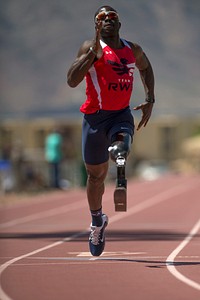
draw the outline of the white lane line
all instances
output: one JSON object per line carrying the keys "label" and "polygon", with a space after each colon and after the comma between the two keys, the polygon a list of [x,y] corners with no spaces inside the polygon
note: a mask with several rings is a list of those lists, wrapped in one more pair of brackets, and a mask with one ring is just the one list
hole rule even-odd
{"label": "white lane line", "polygon": [[33,221],[40,219],[43,219],[49,217],[54,216],[58,214],[61,214],[78,209],[88,206],[86,198],[85,199],[80,201],[62,206],[58,208],[55,208],[38,213],[33,214],[25,217],[19,218],[0,224],[0,229],[6,228],[14,226],[28,222]]}
{"label": "white lane line", "polygon": [[[6,203],[6,201],[2,203],[0,203],[0,209],[6,210],[15,209],[25,208],[29,206],[36,206],[39,204],[43,204],[53,202],[55,203],[55,198],[59,201],[69,198],[72,200],[73,198],[77,198],[82,192],[81,190],[79,195],[79,193],[75,194],[73,190],[69,191],[50,191],[43,194],[42,192],[40,195],[40,197],[32,195],[29,199],[29,194],[21,196],[25,199],[21,199],[19,200],[17,199],[22,197],[20,196],[19,195],[16,199],[16,200]],[[76,192],[80,191],[78,190],[74,191]]]}
{"label": "white lane line", "polygon": [[[88,204],[86,198],[85,199],[78,202],[65,205],[56,209],[56,208],[51,209],[43,212],[33,214],[25,217],[19,218],[0,224],[0,229],[11,227],[28,222],[34,221],[40,219],[47,218],[58,214],[62,214],[71,211],[88,206]],[[136,213],[151,206],[163,201],[167,199],[171,196],[176,196],[176,195],[185,191],[189,189],[194,185],[196,185],[195,182],[192,186],[192,184],[187,186],[187,185],[183,186],[183,184],[178,185],[176,188],[169,189],[167,192],[165,191],[142,202],[129,209],[127,213],[126,211],[126,216],[133,215],[131,214]],[[117,221],[124,218],[124,214],[119,214],[115,215],[109,219],[109,224],[113,221]]]}
{"label": "white lane line", "polygon": [[157,195],[147,199],[147,200],[140,203],[136,205],[131,208],[129,208],[125,215],[123,214],[117,214],[112,217],[109,219],[109,223],[112,223],[129,216],[133,214],[137,213],[143,210],[151,207],[159,203],[169,199],[172,197],[176,196],[185,192],[188,190],[192,189],[195,186],[199,186],[199,183],[195,183],[191,184],[191,183],[187,185],[185,185],[181,184],[177,186],[166,191],[162,192]]}
{"label": "white lane line", "polygon": [[[163,263],[163,265],[166,265],[166,256],[137,256],[139,254],[135,253],[135,255],[135,256],[132,256],[134,253],[126,254],[120,253],[112,254],[112,251],[111,254],[104,255],[104,251],[103,253],[99,258],[99,260],[104,260],[111,259],[109,260],[125,259],[129,260],[131,259],[136,261],[137,263],[137,260],[149,260],[148,263]],[[33,261],[37,260],[52,261],[71,261],[76,260],[83,261],[88,260],[93,257],[92,256],[89,252],[85,252],[85,254],[81,255],[77,255],[77,252],[73,253],[70,253],[75,255],[76,256],[55,257],[50,257],[44,256],[38,257],[40,256],[34,257],[29,257],[26,259]],[[177,256],[176,258],[180,260],[180,259],[184,260],[188,259],[186,263],[196,264],[200,264],[200,256]],[[30,265],[34,267],[34,263],[15,263],[12,267],[22,266],[24,265],[25,266]],[[45,262],[41,263],[40,264],[48,264]],[[156,262],[155,260],[161,260]],[[182,264],[185,261],[181,261]]]}
{"label": "white lane line", "polygon": [[181,273],[177,270],[174,264],[174,261],[175,259],[178,255],[187,245],[197,233],[200,229],[200,218],[186,237],[179,245],[167,258],[166,262],[167,268],[171,274],[179,280],[190,286],[195,289],[200,290],[200,284],[188,278]]}
{"label": "white lane line", "polygon": [[[34,221],[40,219],[42,219],[54,216],[55,215],[62,214],[71,211],[79,209],[84,207],[88,207],[88,202],[86,198],[82,199],[84,200],[77,201],[77,202],[65,205],[58,208],[55,208],[51,209],[41,212],[29,215],[28,216],[19,218],[3,223],[0,224],[0,229],[8,228],[28,222]],[[105,200],[104,202],[108,201],[109,200]]]}
{"label": "white lane line", "polygon": [[[0,267],[0,279],[2,274],[10,265],[11,265],[20,260],[36,254],[47,250],[60,245],[64,243],[64,242],[68,242],[76,238],[77,238],[86,233],[85,230],[84,232],[78,233],[73,235],[69,237],[67,237],[63,240],[56,242],[41,248],[35,250],[26,254],[19,256],[8,261],[2,265]],[[3,300],[12,300],[3,290],[0,284],[0,299]]]}
{"label": "white lane line", "polygon": [[[172,197],[182,193],[193,188],[193,186],[198,184],[193,184],[189,183],[188,185],[184,185],[184,187],[181,183],[180,185],[172,188],[165,192],[160,193],[157,195],[129,209],[129,211],[125,214],[118,214],[111,217],[109,223],[113,223],[119,220],[127,217],[138,212],[155,205],[161,202],[169,199]],[[3,264],[0,268],[0,292],[1,300],[12,300],[3,290],[1,286],[1,278],[2,274],[9,266],[18,261],[22,259],[36,254],[40,252],[44,251],[62,244],[63,243],[67,241],[70,241],[88,232],[88,229],[84,231],[66,238],[64,240],[56,242],[45,247],[40,248],[36,250],[15,258],[10,260]],[[98,258],[94,258],[95,261]]]}

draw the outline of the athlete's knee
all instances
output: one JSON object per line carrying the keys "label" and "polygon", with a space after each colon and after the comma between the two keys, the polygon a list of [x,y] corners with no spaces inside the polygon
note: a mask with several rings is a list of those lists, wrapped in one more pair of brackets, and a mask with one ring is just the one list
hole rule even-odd
{"label": "athlete's knee", "polygon": [[86,163],[86,169],[89,183],[93,184],[94,185],[98,185],[103,183],[106,177],[108,169],[108,163],[102,163],[104,164],[96,165],[87,165]]}
{"label": "athlete's knee", "polygon": [[120,157],[126,159],[128,156],[130,152],[131,142],[132,144],[132,138],[130,134],[126,133],[117,133],[117,134],[113,136],[112,143],[108,150],[109,150],[110,154],[110,157],[115,163],[117,159],[118,158]]}

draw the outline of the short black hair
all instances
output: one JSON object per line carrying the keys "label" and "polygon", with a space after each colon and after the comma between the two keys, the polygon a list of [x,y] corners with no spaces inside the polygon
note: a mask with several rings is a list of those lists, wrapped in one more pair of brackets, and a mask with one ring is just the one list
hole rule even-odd
{"label": "short black hair", "polygon": [[95,20],[95,18],[98,14],[100,10],[104,8],[111,11],[115,11],[117,14],[117,11],[113,8],[112,7],[107,5],[102,5],[104,6],[99,7],[95,13],[94,18]]}

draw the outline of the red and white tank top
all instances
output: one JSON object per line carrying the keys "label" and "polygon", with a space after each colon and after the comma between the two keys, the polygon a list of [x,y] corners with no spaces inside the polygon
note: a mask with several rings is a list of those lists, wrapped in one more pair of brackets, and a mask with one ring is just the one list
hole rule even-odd
{"label": "red and white tank top", "polygon": [[101,109],[106,110],[119,110],[124,108],[129,105],[133,86],[135,63],[136,59],[130,46],[126,40],[122,40],[124,47],[120,49],[115,49],[111,48],[106,44],[102,41],[100,41],[103,51],[101,58],[94,63],[91,67],[86,75],[86,95],[87,97],[85,103],[80,107],[80,111],[86,114],[90,114],[95,112]]}

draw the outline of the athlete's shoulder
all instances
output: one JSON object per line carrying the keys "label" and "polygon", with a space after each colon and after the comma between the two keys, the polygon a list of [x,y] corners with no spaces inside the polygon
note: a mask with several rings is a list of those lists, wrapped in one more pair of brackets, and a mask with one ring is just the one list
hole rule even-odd
{"label": "athlete's shoulder", "polygon": [[93,43],[92,40],[86,40],[82,43],[82,47],[90,47],[92,44]]}
{"label": "athlete's shoulder", "polygon": [[128,44],[132,50],[135,57],[139,57],[143,55],[143,51],[142,47],[138,44],[130,41],[127,41]]}
{"label": "athlete's shoulder", "polygon": [[135,51],[141,52],[142,51],[142,47],[138,44],[130,41],[127,41],[131,48]]}

